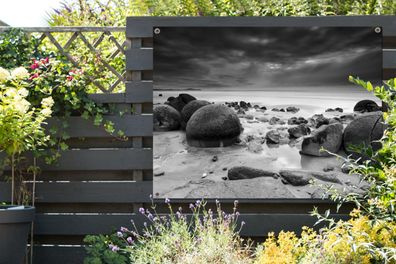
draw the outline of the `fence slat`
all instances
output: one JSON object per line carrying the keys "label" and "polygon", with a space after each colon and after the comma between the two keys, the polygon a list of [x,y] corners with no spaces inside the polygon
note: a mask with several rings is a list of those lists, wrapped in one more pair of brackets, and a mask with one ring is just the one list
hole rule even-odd
{"label": "fence slat", "polygon": [[147,48],[145,49],[130,49],[126,51],[126,70],[134,71],[138,71],[149,70],[153,69],[153,49]]}
{"label": "fence slat", "polygon": [[396,49],[394,50],[384,50],[383,53],[383,68],[391,68],[396,69]]}
{"label": "fence slat", "polygon": [[[93,171],[97,170],[110,171],[120,170],[118,171],[133,170],[152,170],[152,149],[140,149],[129,148],[125,149],[81,149],[61,151],[60,153],[60,157],[55,164],[46,164],[43,159],[39,159],[38,165],[42,171]],[[0,160],[5,158],[4,153],[0,153]]]}
{"label": "fence slat", "polygon": [[153,82],[130,81],[129,81],[127,82],[126,83],[126,99],[125,97],[126,102],[131,103],[145,103],[152,102],[153,98]]}
{"label": "fence slat", "polygon": [[[140,181],[138,182],[58,182],[52,182],[36,183],[36,202],[39,203],[137,203],[150,202],[150,195],[152,192],[152,181]],[[0,182],[0,201],[10,201],[10,191],[11,187],[10,183]]]}
{"label": "fence slat", "polygon": [[[105,120],[113,122],[116,130],[120,130],[124,132],[125,136],[129,137],[140,136],[152,136],[152,115],[124,115],[122,116],[105,116],[104,119]],[[93,137],[114,138],[114,136],[105,131],[105,129],[101,126],[95,126],[92,120],[86,120],[80,117],[70,117],[66,119],[69,126],[65,131],[71,137]],[[48,127],[52,127],[59,128],[58,131],[62,126],[62,119],[51,118],[48,122]]]}
{"label": "fence slat", "polygon": [[34,248],[34,263],[49,263],[66,264],[70,264],[83,263],[86,253],[84,247],[56,246],[42,246],[36,245]]}
{"label": "fence slat", "polygon": [[280,27],[305,27],[309,26],[338,27],[361,27],[365,26],[370,27],[375,27],[379,26],[383,28],[383,36],[396,36],[396,20],[394,16],[351,16],[303,17],[268,17],[182,17],[127,17],[126,38],[148,38],[153,36],[153,27],[204,27],[206,26],[213,27],[217,26],[222,27],[261,27],[265,26]]}

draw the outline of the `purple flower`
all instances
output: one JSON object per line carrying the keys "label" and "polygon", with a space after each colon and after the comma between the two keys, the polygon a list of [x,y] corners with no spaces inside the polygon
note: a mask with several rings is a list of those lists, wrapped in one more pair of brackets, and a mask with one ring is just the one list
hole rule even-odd
{"label": "purple flower", "polygon": [[128,232],[129,230],[125,227],[121,227],[120,230],[122,232]]}
{"label": "purple flower", "polygon": [[153,220],[153,215],[150,213],[149,212],[147,216],[149,220]]}
{"label": "purple flower", "polygon": [[165,203],[168,204],[170,203],[170,199],[169,198],[165,198]]}
{"label": "purple flower", "polygon": [[110,243],[109,248],[114,252],[115,252],[119,250],[120,248],[118,246],[111,244]]}
{"label": "purple flower", "polygon": [[139,207],[139,211],[141,214],[145,214],[145,210],[142,206],[140,209]]}
{"label": "purple flower", "polygon": [[129,244],[132,244],[133,243],[133,239],[130,237],[129,237],[126,239]]}
{"label": "purple flower", "polygon": [[235,211],[235,215],[238,216],[241,214],[237,211],[236,213]]}
{"label": "purple flower", "polygon": [[191,203],[190,203],[189,207],[192,211],[194,209],[194,205]]}
{"label": "purple flower", "polygon": [[235,200],[234,203],[234,207],[237,207],[238,203],[238,200]]}
{"label": "purple flower", "polygon": [[219,202],[220,203],[218,199],[215,200],[217,206],[218,204],[219,206]]}
{"label": "purple flower", "polygon": [[176,213],[176,214],[178,218],[181,218],[181,214],[178,210]]}
{"label": "purple flower", "polygon": [[245,221],[242,221],[241,224],[241,226],[245,225]]}
{"label": "purple flower", "polygon": [[182,207],[179,207],[178,210],[180,212],[182,212]]}
{"label": "purple flower", "polygon": [[199,201],[198,199],[195,204],[197,205],[195,206],[199,206],[201,203],[200,199]]}
{"label": "purple flower", "polygon": [[119,237],[123,237],[123,233],[121,232],[117,232],[117,236]]}

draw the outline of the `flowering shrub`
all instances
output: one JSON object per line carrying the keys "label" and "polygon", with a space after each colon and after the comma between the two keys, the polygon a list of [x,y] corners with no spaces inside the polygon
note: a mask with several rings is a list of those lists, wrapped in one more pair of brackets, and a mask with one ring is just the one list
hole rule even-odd
{"label": "flowering shrub", "polygon": [[29,92],[26,88],[28,86],[27,79],[30,75],[25,68],[21,67],[15,69],[10,72],[0,67],[0,152],[4,151],[11,158],[12,174],[12,202],[14,202],[14,174],[15,158],[23,152],[28,151],[36,151],[41,147],[45,146],[49,138],[45,133],[43,126],[46,120],[52,113],[51,109],[54,103],[53,99],[49,96],[43,98],[37,106],[33,106],[27,99]]}
{"label": "flowering shrub", "polygon": [[396,215],[395,211],[396,193],[396,103],[395,99],[396,91],[396,78],[388,81],[382,86],[373,87],[371,83],[350,77],[350,81],[363,87],[372,92],[388,106],[388,110],[384,114],[384,122],[388,125],[381,142],[382,148],[376,152],[369,148],[362,149],[369,158],[363,161],[359,160],[345,159],[348,165],[352,167],[351,173],[357,173],[361,175],[362,179],[370,184],[370,188],[363,196],[353,193],[345,195],[340,194],[331,189],[333,199],[341,204],[346,201],[355,203],[358,209],[352,212],[350,220],[336,222],[332,219],[315,214],[319,217],[319,222],[328,221],[329,226],[317,232],[305,227],[299,239],[294,233],[281,232],[276,239],[272,233],[269,238],[258,250],[258,258],[257,263],[366,263],[396,263]]}
{"label": "flowering shrub", "polygon": [[[58,117],[81,116],[85,119],[93,119],[95,126],[103,126],[108,133],[113,134],[117,138],[123,140],[124,136],[123,132],[114,128],[114,124],[110,121],[105,121],[102,116],[110,110],[100,105],[99,105],[89,98],[86,88],[89,82],[82,69],[71,67],[70,64],[54,58],[47,58],[33,59],[29,69],[30,75],[28,79],[30,93],[28,99],[33,105],[37,106],[46,97],[50,95],[54,100],[53,115]],[[69,148],[66,142],[70,137],[65,130],[68,126],[67,120],[63,119],[61,128],[53,128],[49,131],[52,136],[49,141],[49,144],[52,148],[52,155],[46,157],[46,161],[50,163],[56,160],[60,155],[59,150],[65,150]]]}
{"label": "flowering shrub", "polygon": [[396,263],[396,223],[382,220],[372,223],[368,216],[363,216],[360,211],[356,210],[351,213],[352,218],[347,221],[340,221],[327,228],[323,228],[317,233],[310,228],[304,227],[301,237],[297,238],[296,234],[292,232],[281,232],[276,239],[272,232],[262,246],[258,249],[257,264],[294,263],[337,263],[341,264],[356,263],[362,264],[377,263]]}
{"label": "flowering shrub", "polygon": [[[102,256],[108,255],[110,251],[119,255],[128,257],[128,263],[195,263],[199,264],[212,263],[252,263],[253,260],[249,246],[244,246],[243,241],[238,234],[244,223],[242,222],[238,230],[237,219],[239,214],[236,210],[237,201],[232,213],[226,214],[221,208],[217,201],[215,213],[210,209],[206,209],[206,202],[198,200],[195,204],[190,204],[191,214],[185,214],[180,207],[175,213],[168,199],[166,200],[171,214],[162,216],[157,214],[154,206],[150,209],[140,208],[140,212],[147,220],[143,231],[140,235],[134,223],[131,229],[123,227],[116,233],[117,239],[111,241],[107,240],[108,249],[103,252]],[[115,262],[105,262],[103,258],[95,261],[92,255],[84,261],[86,264],[90,263],[117,263]],[[87,243],[92,241],[92,237],[88,237]],[[92,252],[92,247],[88,247],[88,252]]]}

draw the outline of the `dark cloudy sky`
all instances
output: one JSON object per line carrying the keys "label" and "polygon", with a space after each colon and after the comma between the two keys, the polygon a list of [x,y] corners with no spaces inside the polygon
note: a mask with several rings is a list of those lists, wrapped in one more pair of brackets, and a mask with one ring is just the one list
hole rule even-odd
{"label": "dark cloudy sky", "polygon": [[362,27],[288,27],[240,28],[170,27],[161,29],[160,34],[154,37],[154,81],[156,89],[180,88],[221,89],[243,88],[256,90],[274,87],[294,87],[348,85],[347,75],[354,75],[368,80],[377,81],[381,79],[382,59],[382,35],[374,32],[374,28]]}

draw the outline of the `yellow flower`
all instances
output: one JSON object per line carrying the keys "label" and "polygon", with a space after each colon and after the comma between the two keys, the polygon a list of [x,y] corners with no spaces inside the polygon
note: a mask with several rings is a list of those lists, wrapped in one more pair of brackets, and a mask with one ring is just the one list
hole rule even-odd
{"label": "yellow flower", "polygon": [[10,76],[10,75],[9,71],[1,67],[0,68],[0,81],[2,82],[7,80]]}
{"label": "yellow flower", "polygon": [[17,79],[25,79],[29,77],[29,72],[23,67],[17,67],[19,68],[15,68],[11,73],[12,78]]}

